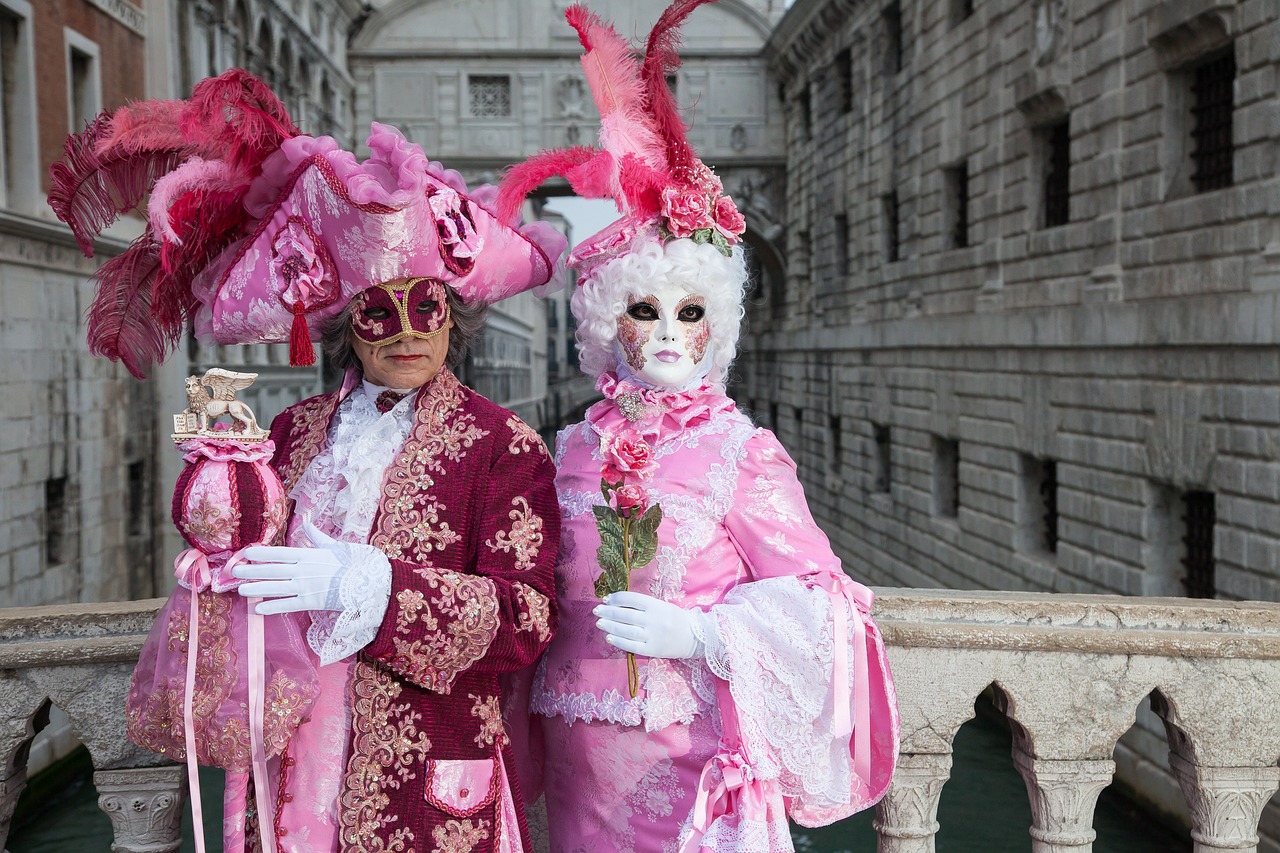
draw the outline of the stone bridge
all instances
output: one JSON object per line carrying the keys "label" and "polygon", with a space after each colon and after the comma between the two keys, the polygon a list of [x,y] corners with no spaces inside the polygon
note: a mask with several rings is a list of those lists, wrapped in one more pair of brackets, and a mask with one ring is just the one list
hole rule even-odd
{"label": "stone bridge", "polygon": [[[1258,821],[1262,808],[1280,785],[1280,604],[1102,596],[880,589],[876,615],[890,649],[903,723],[901,763],[875,822],[880,853],[933,852],[938,802],[950,775],[952,742],[960,726],[973,715],[975,698],[990,686],[1013,731],[1013,762],[1025,781],[1032,812],[1031,846],[1034,853],[1086,853],[1092,849],[1094,805],[1114,772],[1113,749],[1145,698],[1163,722],[1170,746],[1170,763],[1188,804],[1196,853],[1258,850]],[[130,853],[176,851],[186,792],[185,771],[129,744],[124,737],[123,703],[133,665],[161,600],[0,610],[0,848],[25,780],[27,750],[53,703],[65,711],[91,755],[100,805],[114,823],[115,850]]]}

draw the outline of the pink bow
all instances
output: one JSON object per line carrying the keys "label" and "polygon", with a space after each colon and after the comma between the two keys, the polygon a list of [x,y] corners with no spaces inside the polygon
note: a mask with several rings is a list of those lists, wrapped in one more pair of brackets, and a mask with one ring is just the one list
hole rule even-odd
{"label": "pink bow", "polygon": [[[722,741],[718,752],[704,766],[698,785],[698,791],[694,807],[692,832],[680,849],[680,853],[696,853],[702,838],[717,818],[730,814],[743,814],[743,802],[750,802],[762,812],[764,808],[765,796],[762,780],[758,779],[753,768],[746,760],[738,747],[727,745]],[[713,785],[714,768],[719,768],[721,780]]]}
{"label": "pink bow", "polygon": [[[833,665],[834,725],[836,734],[842,736],[852,732],[854,739],[854,774],[870,787],[870,681],[865,622],[861,613],[869,613],[874,601],[874,593],[868,588],[835,571],[810,578],[812,582],[829,593],[833,609],[835,657]],[[854,652],[853,716],[850,718],[849,655],[849,612],[853,612]]]}
{"label": "pink bow", "polygon": [[174,572],[175,576],[181,585],[191,590],[193,594],[209,589],[213,578],[213,571],[206,554],[195,548],[187,548],[175,559]]}

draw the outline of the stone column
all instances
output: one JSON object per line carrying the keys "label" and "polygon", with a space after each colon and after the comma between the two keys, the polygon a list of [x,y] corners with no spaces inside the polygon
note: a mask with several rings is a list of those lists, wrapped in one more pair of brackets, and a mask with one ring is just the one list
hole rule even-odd
{"label": "stone column", "polygon": [[1218,767],[1197,765],[1171,752],[1170,764],[1190,807],[1194,853],[1212,853],[1216,851],[1239,851],[1243,853],[1256,853],[1259,840],[1257,832],[1261,811],[1280,785],[1280,768],[1275,766],[1257,767]]}
{"label": "stone column", "polygon": [[114,836],[111,853],[177,853],[181,844],[181,824],[187,789],[186,766],[174,765],[161,767],[98,771],[94,773],[94,783],[99,793],[99,807],[111,818]]}
{"label": "stone column", "polygon": [[1061,760],[1037,759],[1016,747],[1013,752],[1014,764],[1026,784],[1034,823],[1030,830],[1033,853],[1091,853],[1096,833],[1093,827],[1094,812],[1099,794],[1110,783],[1115,770],[1115,763],[1111,760]]}
{"label": "stone column", "polygon": [[4,850],[16,805],[19,798],[26,785],[26,769],[24,761],[23,766],[15,771],[11,771],[7,778],[0,780],[0,851]]}
{"label": "stone column", "polygon": [[949,778],[952,765],[952,755],[948,753],[901,754],[890,789],[877,807],[877,816],[873,824],[878,834],[877,853],[935,853],[935,836],[939,828],[936,818],[942,788]]}

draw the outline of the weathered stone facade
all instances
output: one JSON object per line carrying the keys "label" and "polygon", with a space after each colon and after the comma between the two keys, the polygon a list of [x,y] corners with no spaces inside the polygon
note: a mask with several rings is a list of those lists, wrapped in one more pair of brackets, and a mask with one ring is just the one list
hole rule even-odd
{"label": "weathered stone facade", "polygon": [[[786,286],[761,288],[750,307],[736,393],[796,456],[814,513],[853,572],[871,582],[917,586],[1280,599],[1280,346],[1280,179],[1276,175],[1280,139],[1280,9],[1265,0],[1137,2],[877,2],[797,0],[768,45],[788,106]],[[1208,127],[1226,104],[1225,135]],[[1280,821],[1269,814],[1272,845]]]}

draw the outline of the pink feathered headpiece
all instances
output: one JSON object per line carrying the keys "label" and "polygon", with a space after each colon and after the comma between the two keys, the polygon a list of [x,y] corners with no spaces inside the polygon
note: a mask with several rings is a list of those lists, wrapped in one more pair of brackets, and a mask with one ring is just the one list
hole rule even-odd
{"label": "pink feathered headpiece", "polygon": [[499,191],[498,214],[506,217],[519,210],[526,196],[551,176],[564,176],[580,197],[613,199],[624,216],[577,247],[567,263],[587,273],[602,263],[629,251],[636,239],[665,240],[688,237],[699,243],[711,243],[728,256],[744,231],[746,222],[714,173],[699,159],[689,143],[686,128],[666,79],[680,67],[678,29],[696,8],[715,0],[675,0],[662,14],[649,34],[643,59],[638,63],[625,39],[582,4],[569,7],[565,19],[575,28],[586,51],[581,62],[601,117],[600,148],[577,147],[543,152],[507,171]]}
{"label": "pink feathered headpiece", "polygon": [[90,352],[123,362],[140,379],[177,344],[192,317],[200,339],[223,344],[291,342],[291,364],[310,364],[323,321],[340,311],[352,296],[374,284],[402,277],[432,276],[448,282],[465,301],[494,302],[549,281],[565,239],[545,222],[518,229],[519,211],[500,220],[481,200],[495,197],[486,187],[469,196],[460,175],[432,162],[394,128],[374,123],[369,141],[372,156],[362,164],[330,138],[301,135],[270,88],[241,69],[198,83],[189,101],[146,101],[100,115],[84,132],[68,138],[64,161],[52,166],[51,208],[69,225],[87,256],[101,230],[149,194],[147,231],[97,272],[98,291],[88,316]]}

